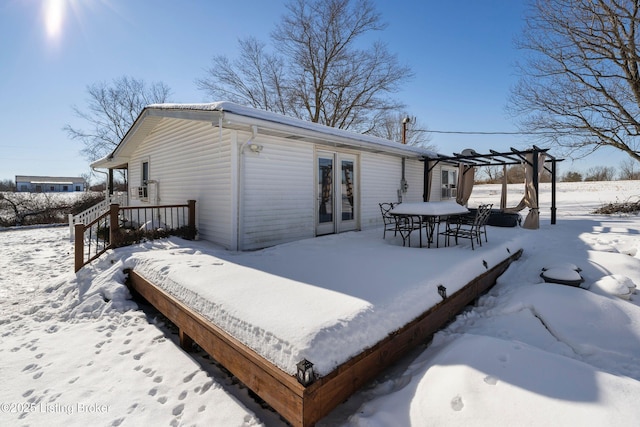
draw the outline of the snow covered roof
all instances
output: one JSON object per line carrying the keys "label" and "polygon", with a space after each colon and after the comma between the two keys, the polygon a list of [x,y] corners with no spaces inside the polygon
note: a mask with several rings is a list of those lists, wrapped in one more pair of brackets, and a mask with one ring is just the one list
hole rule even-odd
{"label": "snow covered roof", "polygon": [[41,176],[21,176],[17,175],[15,179],[16,183],[21,182],[28,182],[34,184],[66,184],[83,183],[85,182],[84,178],[80,177],[63,177]]}
{"label": "snow covered roof", "polygon": [[[131,140],[135,140],[138,133],[143,137],[157,124],[150,118],[171,117],[192,120],[204,120],[214,122],[220,122],[224,128],[233,128],[239,126],[249,127],[253,125],[258,126],[258,133],[263,132],[274,135],[279,135],[292,139],[297,139],[376,152],[383,152],[400,156],[413,157],[434,157],[438,154],[422,147],[409,146],[396,142],[373,136],[361,134],[299,119],[272,112],[255,109],[230,102],[221,102],[194,104],[177,104],[173,103],[148,105],[140,114],[121,142],[110,155],[91,164],[93,168],[113,167],[122,163],[126,163],[127,151],[125,147]],[[149,122],[145,127],[145,122]]]}

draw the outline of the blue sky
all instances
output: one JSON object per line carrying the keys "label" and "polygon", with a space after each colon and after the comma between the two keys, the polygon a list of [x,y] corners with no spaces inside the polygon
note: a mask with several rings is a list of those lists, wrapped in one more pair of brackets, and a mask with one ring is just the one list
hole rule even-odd
{"label": "blue sky", "polygon": [[[148,82],[162,81],[172,89],[172,102],[214,102],[197,89],[194,80],[203,76],[214,55],[223,54],[234,57],[238,39],[251,35],[268,43],[269,34],[285,11],[285,0],[236,0],[228,2],[203,0],[3,0],[0,4],[0,96],[2,103],[0,118],[0,179],[14,179],[16,175],[46,175],[75,176],[89,171],[88,163],[80,156],[81,143],[69,139],[63,128],[67,124],[80,128],[87,127],[73,113],[72,106],[86,106],[86,86],[126,75]],[[514,48],[514,38],[520,34],[525,1],[501,0],[374,0],[388,28],[373,37],[386,42],[390,51],[396,53],[400,61],[413,69],[415,76],[397,96],[408,106],[407,111],[430,129],[439,131],[508,132],[517,130],[514,121],[505,114],[505,107],[510,88],[516,81],[514,64],[522,54]],[[431,141],[441,153],[450,154],[469,147],[481,152],[529,147],[531,142],[524,137],[511,135],[465,135],[436,133]],[[624,157],[613,151],[605,151],[576,162],[568,160],[560,165],[561,170],[584,170],[594,165],[618,166]],[[57,3],[63,5],[55,14],[47,6]]]}

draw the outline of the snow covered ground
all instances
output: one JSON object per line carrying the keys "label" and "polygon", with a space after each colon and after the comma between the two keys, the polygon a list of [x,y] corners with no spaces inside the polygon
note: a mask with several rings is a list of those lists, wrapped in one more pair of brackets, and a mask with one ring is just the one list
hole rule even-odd
{"label": "snow covered ground", "polygon": [[[396,282],[419,292],[425,272],[441,271],[448,263],[439,254],[486,254],[515,238],[524,249],[522,258],[511,266],[489,293],[434,338],[321,421],[320,425],[376,426],[433,425],[638,425],[640,418],[640,296],[628,293],[640,282],[640,219],[637,215],[601,216],[588,213],[602,204],[637,197],[640,182],[564,183],[558,185],[558,225],[549,225],[548,187],[542,186],[540,231],[489,228],[489,244],[472,252],[469,247],[431,249],[403,248],[393,238],[381,239],[382,229],[309,240],[251,253],[251,267],[291,281],[306,282],[313,295],[331,294],[338,301],[350,301],[333,309],[357,314],[377,306],[401,311],[408,307],[407,301],[395,301],[391,291]],[[203,354],[185,355],[176,344],[177,336],[157,315],[146,315],[131,302],[123,285],[122,265],[145,253],[126,248],[107,255],[75,275],[67,227],[8,230],[0,233],[0,425],[163,425],[280,426],[286,423],[256,400]],[[374,264],[371,268],[346,275],[350,295],[342,295],[334,279],[337,247],[356,243]],[[559,263],[576,265],[590,290],[542,283],[541,270]],[[146,245],[147,254],[208,252],[206,245],[173,240]],[[499,202],[499,186],[477,186],[469,206]],[[389,270],[384,266],[393,266],[390,276],[382,277],[388,287],[365,286]],[[520,186],[510,186],[509,206],[518,203]],[[275,262],[282,253],[298,255],[287,262]],[[449,271],[449,277],[461,277],[461,271]],[[257,334],[269,337],[269,325]]]}

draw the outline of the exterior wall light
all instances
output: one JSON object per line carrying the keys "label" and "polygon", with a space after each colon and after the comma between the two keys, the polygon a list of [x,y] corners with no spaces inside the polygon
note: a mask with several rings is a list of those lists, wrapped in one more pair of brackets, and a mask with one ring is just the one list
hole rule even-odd
{"label": "exterior wall light", "polygon": [[315,374],[313,370],[313,363],[312,363],[305,359],[304,359],[297,363],[297,379],[299,383],[306,387],[312,384],[315,380]]}
{"label": "exterior wall light", "polygon": [[249,146],[250,151],[255,153],[259,153],[262,151],[263,147],[262,145],[254,143],[250,143]]}

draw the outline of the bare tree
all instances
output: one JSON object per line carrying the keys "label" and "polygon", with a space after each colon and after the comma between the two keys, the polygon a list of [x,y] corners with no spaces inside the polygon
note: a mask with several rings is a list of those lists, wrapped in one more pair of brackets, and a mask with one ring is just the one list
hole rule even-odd
{"label": "bare tree", "polygon": [[581,182],[583,179],[582,174],[578,172],[574,171],[568,171],[563,175],[561,180],[564,182]]}
{"label": "bare tree", "polygon": [[640,167],[637,163],[631,159],[627,159],[622,161],[620,165],[619,172],[619,180],[640,180]]}
{"label": "bare tree", "polygon": [[198,88],[214,98],[223,98],[333,127],[365,132],[374,128],[374,119],[384,111],[400,111],[402,103],[390,98],[413,74],[408,67],[400,65],[395,55],[391,54],[383,43],[377,41],[367,49],[361,48],[363,35],[381,30],[385,27],[371,0],[292,0],[287,6],[288,12],[270,35],[278,53],[267,53],[266,45],[251,38],[239,41],[238,59],[231,60],[223,56],[216,56],[205,77],[196,81]]}
{"label": "bare tree", "polygon": [[636,0],[532,0],[532,6],[526,19],[525,28],[519,47],[529,52],[530,56],[519,68],[521,80],[513,90],[509,105],[513,112],[524,117],[522,124],[525,130],[543,134],[542,139],[566,148],[567,154],[577,157],[585,156],[603,146],[610,146],[625,152],[636,161],[640,161],[640,59],[638,44],[640,33],[640,2]]}
{"label": "bare tree", "polygon": [[85,145],[81,152],[88,161],[93,161],[107,155],[118,145],[144,107],[150,104],[167,102],[171,91],[164,83],[158,82],[147,85],[144,81],[125,76],[115,79],[109,84],[105,82],[99,82],[87,87],[87,92],[89,96],[87,106],[83,109],[76,106],[72,107],[76,116],[84,120],[89,128],[85,129],[75,128],[68,124],[64,128],[72,139],[78,139]]}
{"label": "bare tree", "polygon": [[478,168],[478,171],[476,179],[476,183],[483,183],[490,184],[499,183],[502,181],[503,173],[503,167],[496,165],[494,166],[485,166]]}
{"label": "bare tree", "polygon": [[0,181],[0,191],[15,191],[16,187],[15,183],[10,180],[6,179]]}
{"label": "bare tree", "polygon": [[611,167],[599,166],[590,167],[586,172],[585,176],[584,181],[610,181],[614,179],[615,175],[615,168]]}
{"label": "bare tree", "polygon": [[525,182],[525,169],[523,165],[513,165],[509,167],[508,166],[506,175],[507,179],[507,183],[510,184],[517,183],[521,183]]}
{"label": "bare tree", "polygon": [[428,132],[427,127],[414,117],[409,116],[406,112],[398,113],[384,111],[373,121],[373,126],[368,133],[369,134],[397,142],[403,142],[403,127],[406,127],[405,140],[406,144],[412,146],[419,146],[436,151],[435,145],[429,144],[432,138]]}

